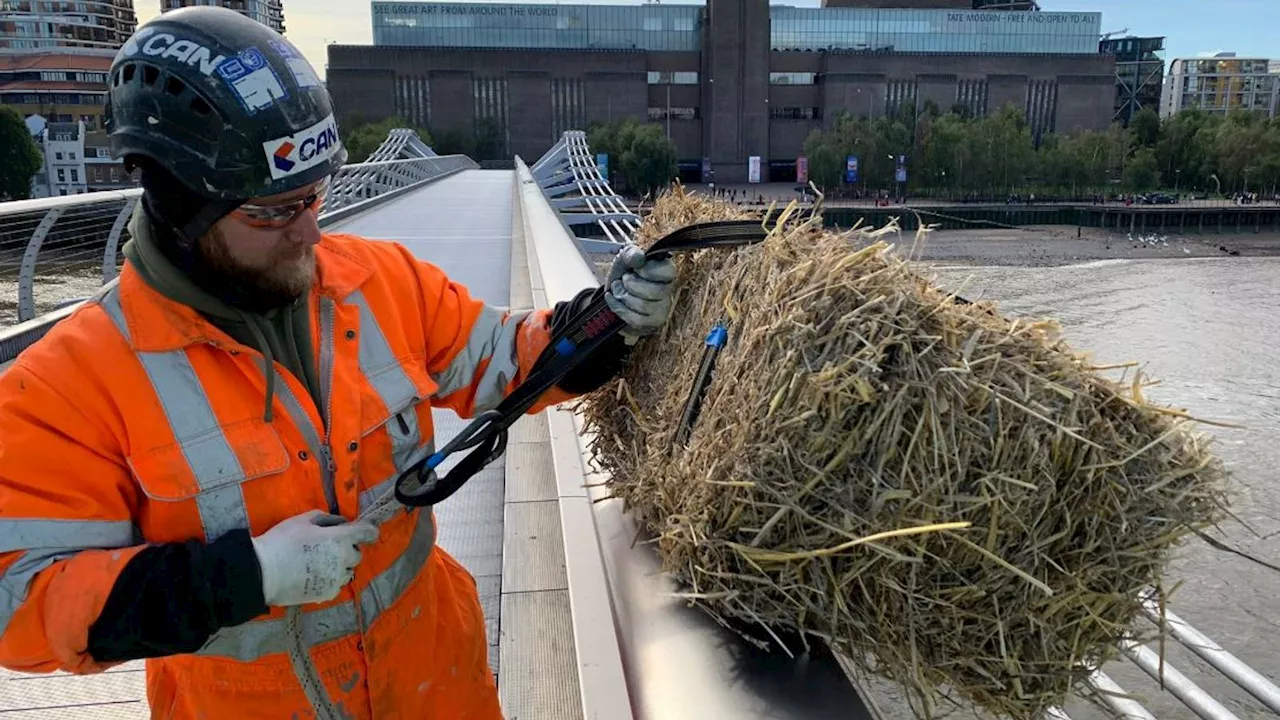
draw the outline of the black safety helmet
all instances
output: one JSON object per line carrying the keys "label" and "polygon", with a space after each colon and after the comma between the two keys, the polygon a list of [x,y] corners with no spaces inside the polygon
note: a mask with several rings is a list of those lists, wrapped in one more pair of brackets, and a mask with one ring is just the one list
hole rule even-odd
{"label": "black safety helmet", "polygon": [[111,66],[105,123],[114,157],[143,164],[148,160],[166,170],[196,196],[218,207],[299,189],[328,176],[345,164],[348,155],[340,140],[329,93],[301,53],[279,33],[230,9],[197,6],[165,13],[140,27],[119,51]]}

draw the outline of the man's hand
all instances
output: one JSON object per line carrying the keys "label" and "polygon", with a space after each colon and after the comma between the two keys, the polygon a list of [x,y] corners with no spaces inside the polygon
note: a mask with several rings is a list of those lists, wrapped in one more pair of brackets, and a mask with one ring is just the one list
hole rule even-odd
{"label": "man's hand", "polygon": [[262,535],[251,539],[261,567],[264,601],[269,606],[286,606],[325,602],[336,597],[343,586],[350,583],[362,556],[358,545],[376,542],[380,530],[366,522],[347,522],[344,518],[314,510],[293,517],[278,524]]}
{"label": "man's hand", "polygon": [[634,344],[639,338],[657,332],[670,317],[676,277],[675,263],[669,258],[659,261],[647,261],[644,251],[632,244],[628,244],[619,252],[612,265],[607,283],[606,301],[611,310],[625,322],[627,327],[621,331],[628,344]]}

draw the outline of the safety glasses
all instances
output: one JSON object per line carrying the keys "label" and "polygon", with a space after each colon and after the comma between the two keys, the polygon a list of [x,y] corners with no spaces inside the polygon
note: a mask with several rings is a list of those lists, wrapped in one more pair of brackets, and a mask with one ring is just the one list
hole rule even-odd
{"label": "safety glasses", "polygon": [[325,177],[305,198],[294,201],[269,205],[243,204],[231,213],[241,222],[252,227],[266,229],[281,229],[293,224],[302,213],[312,209],[319,213],[323,207],[324,199],[330,185],[329,178]]}

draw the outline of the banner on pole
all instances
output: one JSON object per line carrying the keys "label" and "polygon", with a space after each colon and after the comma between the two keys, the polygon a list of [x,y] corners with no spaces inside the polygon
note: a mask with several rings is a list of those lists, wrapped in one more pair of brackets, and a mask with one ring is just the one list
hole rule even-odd
{"label": "banner on pole", "polygon": [[859,158],[855,155],[851,155],[847,157],[845,176],[845,182],[849,184],[854,184],[858,182],[859,176]]}
{"label": "banner on pole", "polygon": [[608,168],[608,154],[604,153],[599,153],[596,157],[596,162],[599,173],[606,181],[609,179]]}
{"label": "banner on pole", "polygon": [[805,184],[809,182],[808,171],[808,166],[807,157],[802,155],[797,157],[796,166],[797,182],[801,184]]}
{"label": "banner on pole", "polygon": [[749,161],[749,183],[755,184],[761,182],[761,160],[760,156],[750,156]]}

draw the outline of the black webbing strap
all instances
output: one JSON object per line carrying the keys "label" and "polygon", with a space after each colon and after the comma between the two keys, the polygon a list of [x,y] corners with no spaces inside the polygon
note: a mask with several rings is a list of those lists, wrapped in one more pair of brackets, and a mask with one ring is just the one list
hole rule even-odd
{"label": "black webbing strap", "polygon": [[[403,474],[396,482],[396,499],[411,507],[434,505],[446,500],[489,463],[501,456],[506,446],[508,428],[538,402],[539,398],[624,327],[624,322],[611,311],[602,295],[574,315],[552,337],[548,348],[539,358],[524,381],[494,409],[480,414],[455,438],[437,452]],[[646,251],[647,259],[661,260],[673,254],[718,247],[733,247],[760,243],[768,236],[768,229],[758,220],[705,223],[688,226],[665,236]],[[434,471],[447,457],[461,450],[473,450],[441,479]]]}

